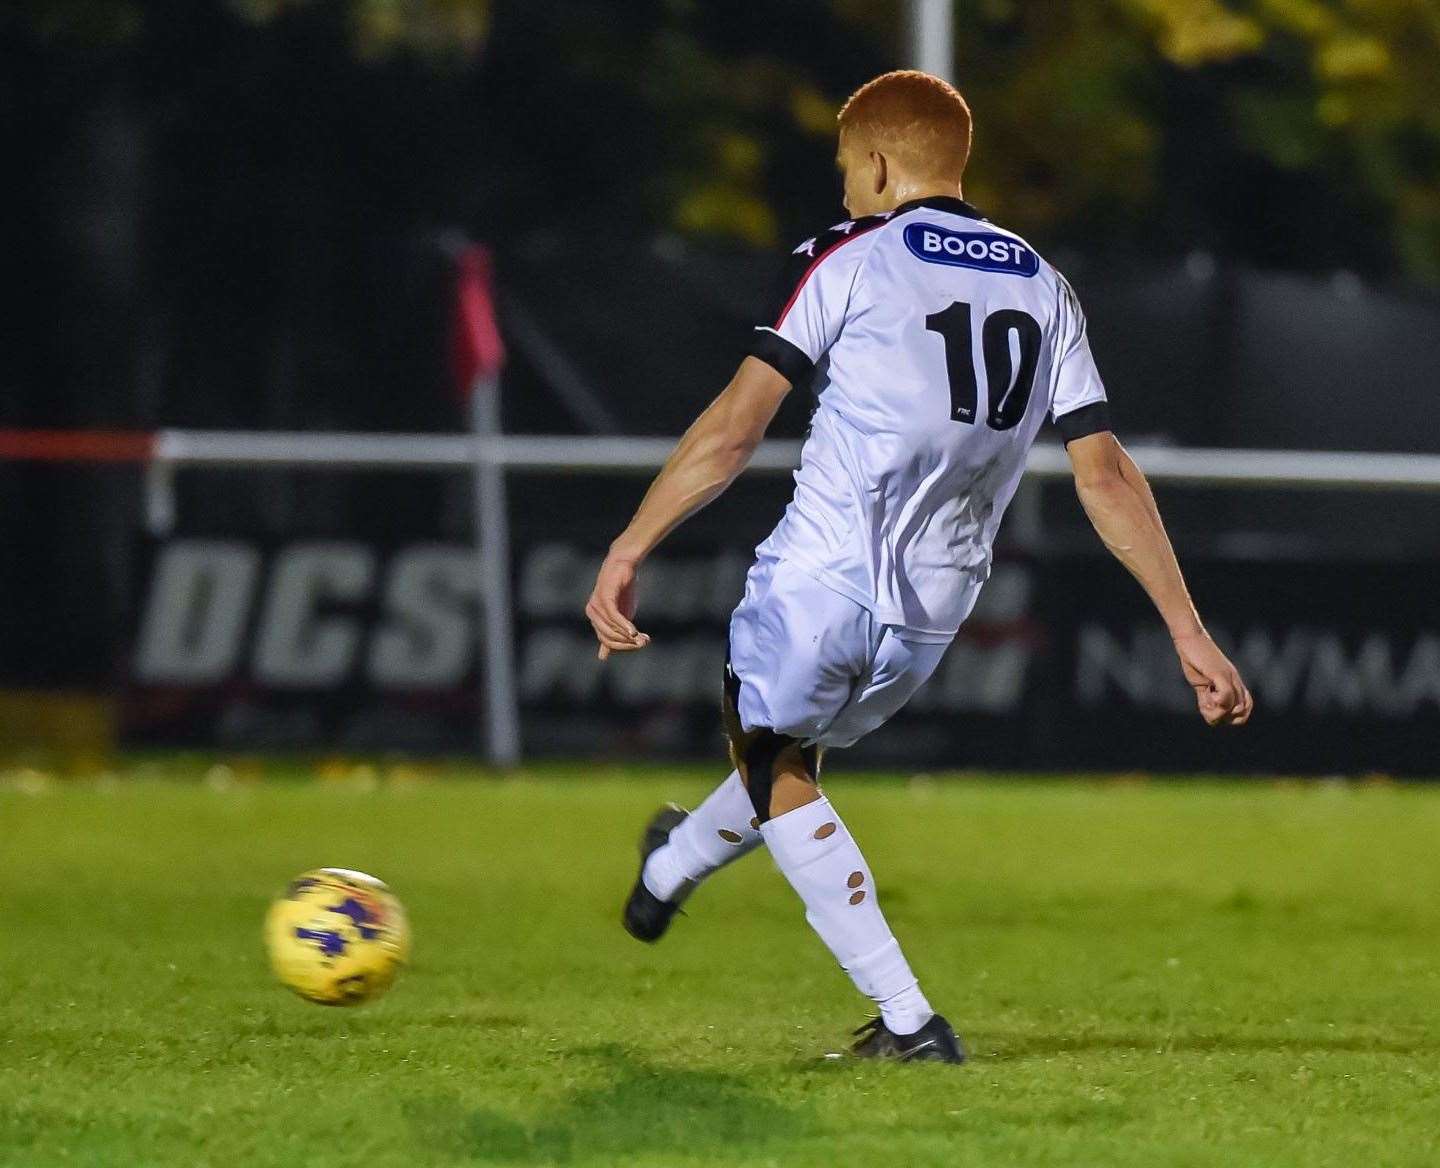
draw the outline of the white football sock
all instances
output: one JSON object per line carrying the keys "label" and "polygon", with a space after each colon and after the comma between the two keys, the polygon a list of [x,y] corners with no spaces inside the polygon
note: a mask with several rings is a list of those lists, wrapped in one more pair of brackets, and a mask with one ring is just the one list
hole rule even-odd
{"label": "white football sock", "polygon": [[804,902],[807,919],[860,990],[877,1003],[886,1026],[895,1034],[912,1034],[934,1015],[877,903],[872,875],[850,833],[825,797],[764,823],[759,829],[777,865]]}
{"label": "white football sock", "polygon": [[761,833],[752,825],[755,813],[750,797],[735,770],[714,791],[670,833],[668,842],[650,855],[643,869],[643,882],[652,894],[665,901],[672,901],[690,885],[697,883],[721,867],[750,852],[762,842]]}

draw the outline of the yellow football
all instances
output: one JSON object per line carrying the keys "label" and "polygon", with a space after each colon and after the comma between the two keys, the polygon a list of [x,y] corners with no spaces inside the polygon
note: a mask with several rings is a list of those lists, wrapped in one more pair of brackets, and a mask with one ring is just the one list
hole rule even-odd
{"label": "yellow football", "polygon": [[373,999],[386,991],[410,953],[410,929],[401,903],[381,880],[357,871],[323,867],[298,876],[271,906],[265,924],[265,941],[271,967],[279,981],[305,999],[322,1005],[356,1005]]}

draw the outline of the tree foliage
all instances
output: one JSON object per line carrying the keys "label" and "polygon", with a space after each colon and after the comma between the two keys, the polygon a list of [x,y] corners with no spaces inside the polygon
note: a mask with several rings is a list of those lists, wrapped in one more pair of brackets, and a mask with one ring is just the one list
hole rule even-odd
{"label": "tree foliage", "polygon": [[[1440,5],[1434,0],[1070,0],[1063,4],[997,0],[956,0],[956,75],[977,114],[977,147],[967,194],[1042,239],[1150,249],[1208,247],[1289,266],[1347,266],[1440,282]],[[518,122],[506,143],[523,149],[525,121],[564,125],[597,144],[583,158],[598,169],[628,142],[645,156],[629,158],[630,192],[650,221],[690,234],[769,244],[812,225],[819,205],[836,202],[829,166],[835,111],[846,92],[876,72],[903,63],[903,3],[889,0],[530,0],[224,0],[231,13],[254,26],[278,26],[297,11],[326,11],[343,24],[355,54],[379,67],[406,58],[443,73],[499,71],[511,89],[496,106]],[[28,0],[21,13],[45,38],[113,43],[144,35],[166,7],[134,0]],[[626,141],[598,122],[617,101],[630,111]],[[603,90],[620,96],[561,110],[557,103]],[[577,176],[567,167],[566,180],[604,184],[604,175]],[[508,53],[524,59],[524,74],[505,68]]]}

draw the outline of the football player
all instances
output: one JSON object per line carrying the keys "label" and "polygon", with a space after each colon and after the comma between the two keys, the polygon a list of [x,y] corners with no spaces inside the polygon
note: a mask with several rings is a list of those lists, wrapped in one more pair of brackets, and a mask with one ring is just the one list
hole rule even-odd
{"label": "football player", "polygon": [[1185,584],[1145,477],[1111,432],[1104,388],[1092,358],[1081,307],[1066,280],[1018,235],[990,221],[962,198],[962,180],[971,145],[971,112],[961,95],[943,80],[918,71],[883,74],[858,90],[840,111],[838,152],[847,218],[795,247],[774,313],[757,326],[736,376],[686,432],[604,561],[586,608],[602,656],[645,649],[650,639],[635,623],[635,585],[645,559],[678,524],[719,496],[745,467],[786,393],[808,385],[818,398],[789,507],[757,554],[730,626],[722,712],[735,770],[693,813],[664,808],[643,833],[641,871],[624,910],[624,926],[642,941],[658,940],[687,896],[710,874],[763,843],[804,904],[807,920],[880,1015],[858,1031],[858,1055],[957,1063],[965,1057],[954,1030],[930,1005],[882,913],[871,868],[818,782],[825,748],[848,746],[892,717],[932,673],[989,575],[994,537],[1042,424],[1049,419],[1066,445],[1080,499],[1102,541],[1143,586],[1173,638],[1177,658],[1206,723],[1239,726],[1251,715],[1252,699],[1235,668],[1206,632]]}

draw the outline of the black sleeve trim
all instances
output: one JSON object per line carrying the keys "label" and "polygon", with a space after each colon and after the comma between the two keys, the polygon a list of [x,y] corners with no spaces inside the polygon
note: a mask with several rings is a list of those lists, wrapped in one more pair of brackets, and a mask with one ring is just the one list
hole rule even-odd
{"label": "black sleeve trim", "polygon": [[1066,444],[1075,440],[1112,429],[1108,411],[1108,402],[1098,401],[1069,412],[1055,419],[1055,423]]}
{"label": "black sleeve trim", "polygon": [[768,364],[789,381],[794,386],[808,379],[813,371],[814,365],[807,355],[797,346],[777,333],[766,329],[756,328],[746,352]]}

